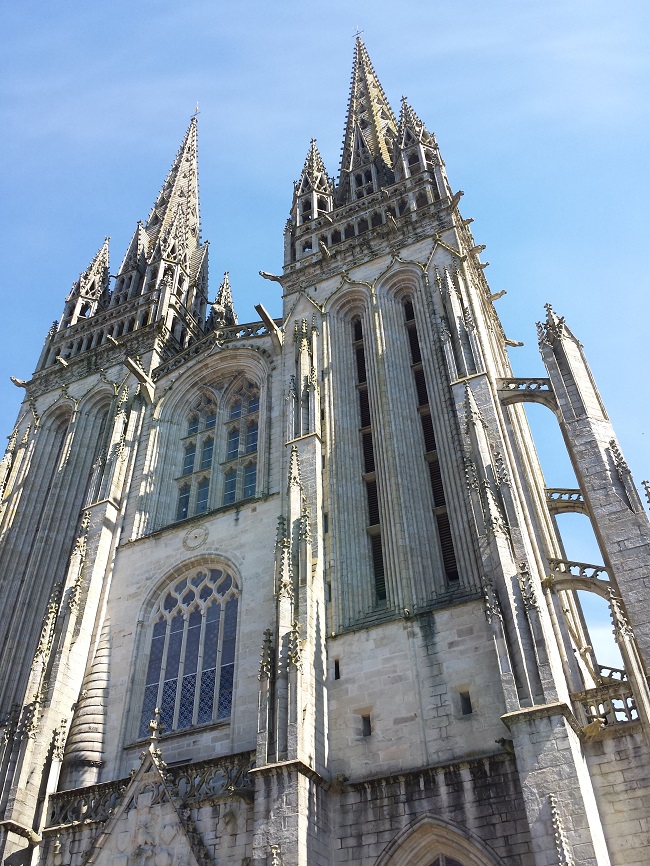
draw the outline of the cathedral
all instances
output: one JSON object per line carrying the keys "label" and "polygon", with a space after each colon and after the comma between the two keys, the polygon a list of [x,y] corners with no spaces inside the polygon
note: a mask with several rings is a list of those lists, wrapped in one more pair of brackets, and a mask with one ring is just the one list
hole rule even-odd
{"label": "cathedral", "polygon": [[[363,42],[357,36],[339,176],[332,179],[313,140],[290,202],[282,274],[260,273],[283,298],[281,319],[258,304],[256,322],[239,323],[227,273],[217,290],[208,286],[208,245],[200,239],[196,116],[192,120],[146,223],[139,223],[115,277],[109,276],[108,240],[73,285],[29,381],[13,380],[25,397],[0,467],[0,859],[11,866],[336,866],[642,866],[650,861],[650,524],[578,339],[558,311],[548,307],[537,331],[546,377],[514,376],[481,254],[433,135],[405,99],[397,117],[387,100]],[[538,402],[556,417],[578,486],[546,488],[522,403]],[[622,663],[611,668],[594,651],[580,599],[591,592],[608,603]],[[587,516],[598,544],[601,563],[575,562],[566,556],[556,517],[567,511]]]}

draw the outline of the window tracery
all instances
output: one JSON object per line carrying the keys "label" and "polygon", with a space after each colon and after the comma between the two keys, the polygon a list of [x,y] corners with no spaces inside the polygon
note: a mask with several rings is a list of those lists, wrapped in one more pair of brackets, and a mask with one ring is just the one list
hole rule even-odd
{"label": "window tracery", "polygon": [[245,383],[231,400],[227,408],[226,435],[226,453],[223,468],[224,485],[222,503],[226,505],[255,495],[257,487],[257,459],[259,424],[259,391],[251,383]]}
{"label": "window tracery", "polygon": [[255,496],[257,489],[257,459],[259,432],[259,390],[251,382],[244,382],[221,411],[221,417],[224,421],[223,435],[219,435],[217,429],[218,407],[208,394],[203,395],[187,417],[179,461],[175,519],[180,520],[207,512],[212,508]]}
{"label": "window tracery", "polygon": [[138,735],[145,737],[156,707],[160,708],[164,731],[180,730],[230,718],[232,704],[238,604],[240,592],[236,578],[227,571],[217,568],[203,568],[182,578],[163,591],[152,612],[150,646],[142,710]]}

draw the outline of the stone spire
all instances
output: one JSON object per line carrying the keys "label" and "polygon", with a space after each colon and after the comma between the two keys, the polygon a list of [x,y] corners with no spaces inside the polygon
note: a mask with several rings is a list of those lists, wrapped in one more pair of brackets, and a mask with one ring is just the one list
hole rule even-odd
{"label": "stone spire", "polygon": [[424,124],[410,105],[405,97],[402,97],[400,116],[393,157],[393,165],[396,181],[417,175],[424,171],[429,172],[429,180],[434,200],[438,200],[442,194],[451,194],[436,140],[434,135],[427,130]]}
{"label": "stone spire", "polygon": [[212,303],[208,321],[207,329],[210,330],[230,325],[237,325],[238,319],[234,307],[229,276],[229,272],[225,272],[224,277],[214,302]]}
{"label": "stone spire", "polygon": [[66,327],[75,323],[81,318],[85,318],[93,314],[99,306],[107,301],[109,289],[109,238],[107,237],[87,268],[74,283],[69,294],[66,299],[66,304],[60,327]]}
{"label": "stone spire", "polygon": [[337,197],[338,204],[360,197],[349,180],[355,170],[374,166],[372,190],[366,182],[365,195],[383,185],[391,183],[393,179],[392,164],[393,149],[397,133],[397,123],[363,43],[358,36],[356,42],[349,101],[345,128]]}
{"label": "stone spire", "polygon": [[315,139],[311,139],[310,148],[303,167],[300,179],[296,186],[298,194],[301,194],[312,191],[323,192],[331,195],[333,191],[333,185],[331,179],[328,177],[325,166],[317,146]]}
{"label": "stone spire", "polygon": [[296,225],[302,225],[333,209],[333,196],[334,190],[332,180],[328,177],[324,163],[316,144],[316,140],[312,138],[309,151],[304,164],[299,181],[294,184],[294,196],[292,208],[292,217]]}
{"label": "stone spire", "polygon": [[144,228],[148,237],[152,253],[159,251],[164,257],[183,258],[186,262],[191,259],[200,242],[197,147],[197,118],[193,117],[183,141],[160,193],[154,205]]}

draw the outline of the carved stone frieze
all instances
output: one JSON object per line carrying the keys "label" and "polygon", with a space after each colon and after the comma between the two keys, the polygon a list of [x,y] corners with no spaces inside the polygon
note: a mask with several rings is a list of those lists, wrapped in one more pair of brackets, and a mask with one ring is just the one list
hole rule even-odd
{"label": "carved stone frieze", "polygon": [[129,778],[84,788],[56,793],[50,799],[50,810],[47,820],[47,827],[55,827],[87,822],[106,822],[128,792],[127,808],[134,808],[139,798],[145,796],[149,807],[168,802],[170,797],[186,806],[196,806],[234,796],[247,801],[253,800],[253,783],[248,771],[253,767],[254,754],[248,752],[226,758],[219,758],[173,768],[164,768],[164,778],[158,773],[150,773],[138,786],[129,788],[130,782]]}

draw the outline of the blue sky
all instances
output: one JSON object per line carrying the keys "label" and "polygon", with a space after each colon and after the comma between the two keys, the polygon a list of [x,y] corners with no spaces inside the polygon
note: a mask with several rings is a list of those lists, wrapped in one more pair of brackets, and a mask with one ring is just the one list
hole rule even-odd
{"label": "blue sky", "polygon": [[[66,293],[107,235],[111,235],[112,273],[117,269],[138,219],[146,218],[198,101],[202,236],[210,240],[211,293],[215,294],[224,271],[229,269],[240,321],[255,319],[253,305],[261,301],[276,316],[280,311],[279,286],[259,279],[258,270],[281,271],[283,231],[293,188],[313,135],[331,174],[337,173],[357,26],[395,111],[403,94],[438,138],[453,188],[466,191],[460,209],[473,218],[476,242],[486,244],[487,275],[493,290],[509,292],[497,305],[509,337],[527,344],[510,352],[517,375],[542,375],[534,324],[549,301],[581,339],[637,483],[650,475],[646,446],[650,413],[647,396],[648,245],[650,8],[640,0],[617,6],[602,0],[548,0],[544,3],[507,0],[371,2],[313,4],[291,0],[282,3],[147,0],[3,2],[0,6],[0,100],[2,194],[0,204],[0,374],[0,429],[9,434],[22,396],[7,377],[30,378],[49,324],[59,317]],[[534,412],[540,453],[550,487],[573,484],[552,417]],[[576,532],[572,559],[594,559],[589,542]]]}

